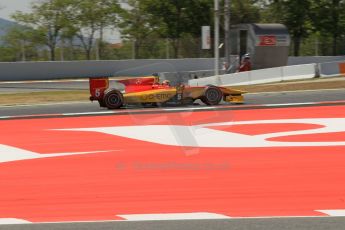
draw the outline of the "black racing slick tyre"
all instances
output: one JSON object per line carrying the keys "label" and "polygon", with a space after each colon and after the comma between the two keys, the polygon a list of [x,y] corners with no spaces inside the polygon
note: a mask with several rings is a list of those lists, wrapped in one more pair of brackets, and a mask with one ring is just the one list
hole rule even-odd
{"label": "black racing slick tyre", "polygon": [[208,86],[205,90],[203,96],[200,98],[203,103],[207,105],[218,105],[221,101],[223,97],[223,93],[222,92],[218,87],[214,86]]}
{"label": "black racing slick tyre", "polygon": [[105,106],[109,109],[118,109],[122,107],[124,103],[124,98],[121,92],[117,90],[113,89],[106,93],[104,97],[104,102]]}

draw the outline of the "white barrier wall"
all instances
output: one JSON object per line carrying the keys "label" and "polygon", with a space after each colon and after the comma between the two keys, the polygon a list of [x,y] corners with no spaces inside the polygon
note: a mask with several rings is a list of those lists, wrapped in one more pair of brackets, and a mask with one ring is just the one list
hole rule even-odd
{"label": "white barrier wall", "polygon": [[319,72],[321,77],[325,78],[330,77],[345,76],[345,61],[341,61],[343,62],[334,62],[324,63],[318,64]]}
{"label": "white barrier wall", "polygon": [[[175,85],[185,84],[189,82],[187,81],[197,78],[204,78],[212,76],[214,76],[215,71],[213,70],[201,70],[199,71],[195,71],[179,72],[159,73],[159,75],[160,81],[167,80],[169,80],[171,84],[172,85],[177,86]],[[224,74],[224,71],[220,71],[223,72],[220,74]]]}
{"label": "white barrier wall", "polygon": [[220,78],[221,75],[217,77],[215,76],[202,78],[198,79],[190,80],[188,81],[189,85],[194,86],[203,86],[211,84],[212,85],[222,85],[222,81],[221,83]]}
{"label": "white barrier wall", "polygon": [[290,66],[265,69],[245,72],[225,75],[223,75],[216,77],[216,76],[200,79],[190,80],[188,84],[195,86],[202,86],[210,84],[217,85],[227,86],[246,85],[251,85],[258,84],[279,82],[284,81],[291,80],[310,79],[316,77],[316,71],[315,64],[310,64],[306,65]]}
{"label": "white barrier wall", "polygon": [[224,75],[220,76],[221,81],[221,85],[243,85],[243,82],[251,82],[250,76],[250,72],[240,72],[242,73],[237,73],[226,75]]}
{"label": "white barrier wall", "polygon": [[283,73],[282,74],[282,81],[294,80],[305,79],[311,79],[315,77],[316,73],[317,69],[316,71],[317,65],[315,64],[307,64],[309,65],[305,65],[287,66],[282,68]]}
{"label": "white barrier wall", "polygon": [[251,83],[249,84],[261,84],[273,82],[281,81],[282,77],[282,68],[280,67],[276,67],[278,68],[260,69],[262,70],[251,71],[250,74]]}

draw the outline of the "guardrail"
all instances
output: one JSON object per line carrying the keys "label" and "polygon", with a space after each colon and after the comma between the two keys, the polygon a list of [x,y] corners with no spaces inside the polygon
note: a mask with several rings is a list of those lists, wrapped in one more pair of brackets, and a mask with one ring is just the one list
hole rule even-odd
{"label": "guardrail", "polygon": [[209,84],[216,85],[228,86],[245,85],[250,85],[268,83],[278,82],[290,80],[309,79],[316,77],[316,72],[317,64],[308,64],[306,65],[288,66],[250,71],[246,72],[215,76],[199,79],[190,80],[189,84],[193,86],[204,86]]}

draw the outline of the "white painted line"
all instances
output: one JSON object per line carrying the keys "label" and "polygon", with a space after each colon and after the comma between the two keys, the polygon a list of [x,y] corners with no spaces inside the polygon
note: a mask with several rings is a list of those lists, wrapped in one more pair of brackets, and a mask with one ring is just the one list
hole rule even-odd
{"label": "white painted line", "polygon": [[19,224],[28,224],[32,222],[30,222],[25,220],[13,218],[0,218],[0,225],[4,225]]}
{"label": "white painted line", "polygon": [[326,214],[330,216],[345,216],[345,209],[339,209],[335,210],[316,210],[314,211],[320,212]]}
{"label": "white painted line", "polygon": [[[319,118],[317,119],[284,119],[266,120],[234,121],[219,123],[210,123],[194,125],[154,125],[122,126],[102,127],[63,129],[64,130],[82,132],[95,132],[127,138],[163,145],[183,147],[212,148],[251,148],[274,147],[292,147],[345,146],[345,141],[318,141],[310,142],[302,140],[298,142],[278,141],[269,140],[272,139],[286,136],[299,135],[326,134],[330,133],[345,132],[345,127],[341,125],[345,123],[345,118]],[[220,131],[211,128],[217,126],[249,125],[268,124],[287,124],[285,123],[307,124],[311,124],[320,126],[320,128],[303,130],[280,132],[276,132],[258,135],[246,135],[237,133]],[[186,135],[191,138],[177,138]]]}
{"label": "white painted line", "polygon": [[120,215],[116,215],[128,221],[143,221],[162,220],[191,220],[212,219],[230,219],[231,217],[219,214],[213,213],[204,212],[201,212],[197,213],[179,213],[159,214],[138,214]]}
{"label": "white painted line", "polygon": [[108,114],[113,114],[117,112],[113,111],[100,111],[98,112],[90,112],[74,113],[65,113],[61,115],[66,116],[72,116],[87,115],[93,115]]}
{"label": "white painted line", "polygon": [[263,104],[262,106],[274,107],[283,106],[287,106],[302,105],[316,105],[320,103],[317,102],[307,102],[303,103],[290,103],[274,104]]}
{"label": "white painted line", "polygon": [[83,155],[101,153],[106,153],[116,151],[122,151],[120,150],[106,150],[98,151],[82,152],[60,153],[41,154],[39,153],[29,151],[24,149],[16,148],[11,146],[0,144],[0,164],[3,163],[18,161],[25,160],[29,160],[47,158],[68,156]]}
{"label": "white painted line", "polygon": [[70,116],[85,115],[89,115],[108,114],[114,114],[124,112],[130,113],[143,112],[147,112],[166,111],[184,111],[203,110],[216,109],[216,107],[182,107],[178,108],[168,108],[160,109],[162,108],[152,109],[139,109],[133,110],[129,109],[125,110],[115,110],[107,111],[91,112],[73,113],[65,113],[61,115],[65,116]]}
{"label": "white painted line", "polygon": [[186,111],[199,110],[203,110],[216,109],[216,107],[182,107],[180,108],[167,108],[162,110],[167,111]]}
{"label": "white painted line", "polygon": [[251,92],[244,94],[247,95],[253,95],[268,94],[272,94],[289,93],[297,93],[312,92],[316,92],[333,91],[344,91],[345,89],[345,88],[339,88],[335,89],[326,89],[310,90],[303,90],[287,91],[282,91],[266,92],[250,93]]}

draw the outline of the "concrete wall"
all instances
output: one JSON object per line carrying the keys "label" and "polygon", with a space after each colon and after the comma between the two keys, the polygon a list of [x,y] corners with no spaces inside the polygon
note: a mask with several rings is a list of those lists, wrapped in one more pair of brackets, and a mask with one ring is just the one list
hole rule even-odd
{"label": "concrete wall", "polygon": [[0,63],[0,81],[44,80],[78,78],[105,76],[140,76],[151,75],[152,73],[165,72],[177,72],[203,70],[214,69],[214,59],[163,59],[161,60],[130,60],[108,61],[84,61],[62,62],[27,62],[23,63],[19,62],[11,63]]}
{"label": "concrete wall", "polygon": [[314,77],[318,77],[318,68],[317,64],[306,64],[304,65],[299,65],[291,66],[281,67],[282,75],[282,81],[296,80],[305,79],[309,79]]}
{"label": "concrete wall", "polygon": [[[141,76],[150,75],[153,73],[162,73],[163,79],[173,80],[177,83],[184,82],[193,78],[193,72],[199,77],[205,77],[213,75],[214,63],[214,58],[207,58],[205,59],[184,59],[140,60],[99,61],[84,61],[62,62],[32,62],[0,63],[0,81],[45,80],[79,78],[105,76]],[[345,55],[338,57],[289,57],[289,64],[312,63],[322,63],[326,61],[341,61],[345,62]],[[323,76],[334,76],[340,73],[339,64],[329,64],[325,63],[320,66]]]}
{"label": "concrete wall", "polygon": [[289,57],[288,61],[288,65],[298,65],[316,63],[335,62],[338,61],[345,61],[345,56],[312,56],[308,57]]}
{"label": "concrete wall", "polygon": [[[214,76],[215,72],[214,70],[206,70],[204,71],[194,71],[180,72],[160,73],[159,76],[161,81],[165,80],[169,80],[171,83],[171,85],[179,85],[183,83],[185,84],[189,82],[187,81],[197,78],[206,78],[212,76]],[[224,71],[220,71],[220,74],[224,74],[225,73]]]}
{"label": "concrete wall", "polygon": [[283,81],[292,80],[311,79],[316,76],[316,64],[309,64],[305,65],[301,65],[281,67],[258,70],[239,73],[231,74],[209,77],[201,79],[190,80],[189,84],[193,86],[202,86],[210,84],[215,85],[227,86],[246,85],[251,85],[258,84],[279,82]]}

